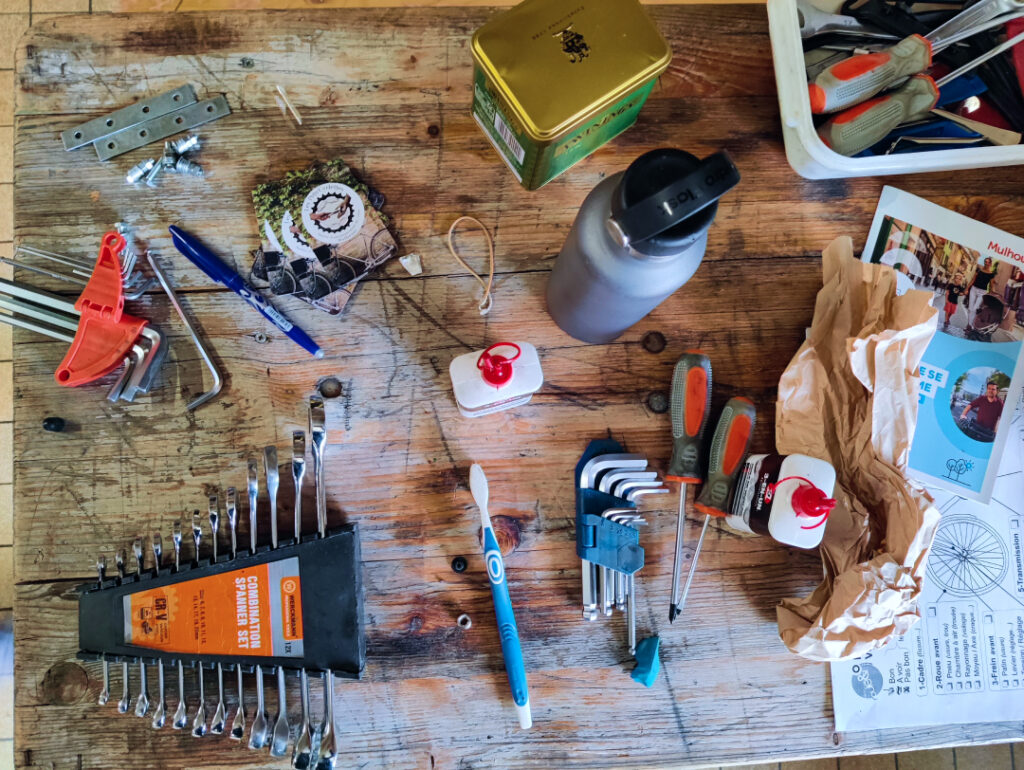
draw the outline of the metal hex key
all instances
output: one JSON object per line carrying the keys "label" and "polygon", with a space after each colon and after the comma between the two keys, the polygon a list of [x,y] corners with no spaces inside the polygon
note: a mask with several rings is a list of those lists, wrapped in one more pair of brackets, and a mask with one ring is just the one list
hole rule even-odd
{"label": "metal hex key", "polygon": [[187,404],[186,408],[190,411],[194,410],[218,395],[222,388],[222,377],[217,367],[202,342],[198,334],[182,308],[166,276],[151,253],[147,251],[146,258],[153,272],[190,336],[200,356],[213,377],[213,385],[209,391],[201,394]]}

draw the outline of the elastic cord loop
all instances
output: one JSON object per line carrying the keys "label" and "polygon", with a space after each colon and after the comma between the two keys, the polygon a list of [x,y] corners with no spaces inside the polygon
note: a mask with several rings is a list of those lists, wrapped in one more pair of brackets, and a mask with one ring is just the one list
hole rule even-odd
{"label": "elastic cord loop", "polygon": [[[492,307],[492,290],[495,272],[494,249],[492,236],[486,227],[476,218],[468,215],[457,218],[451,225],[447,234],[447,246],[454,259],[473,276],[483,290],[483,295],[478,306],[481,315],[487,315]],[[488,248],[489,272],[487,282],[457,254],[453,242],[453,236],[457,227],[464,221],[468,221],[477,225],[484,233]]]}

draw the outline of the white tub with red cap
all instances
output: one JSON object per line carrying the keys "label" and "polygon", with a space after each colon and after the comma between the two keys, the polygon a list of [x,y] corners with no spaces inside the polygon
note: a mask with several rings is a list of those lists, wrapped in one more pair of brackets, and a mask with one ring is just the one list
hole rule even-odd
{"label": "white tub with red cap", "polygon": [[[788,161],[797,173],[808,179],[840,178],[942,171],[1024,164],[1024,145],[976,147],[864,157],[846,157],[835,152],[825,145],[816,132],[812,117],[796,0],[767,0],[769,27],[782,123],[783,138]],[[814,5],[833,13],[841,3],[818,0]]]}
{"label": "white tub with red cap", "polygon": [[836,476],[833,466],[829,462],[803,455],[754,454],[747,458],[738,478],[731,508],[732,514],[726,518],[726,523],[736,530],[753,534],[768,535],[780,543],[806,549],[818,547],[823,537],[826,523],[836,501],[832,497]]}
{"label": "white tub with red cap", "polygon": [[452,361],[449,368],[456,403],[463,417],[479,417],[526,404],[543,384],[543,375],[537,350],[532,344],[525,342],[499,342],[481,351],[476,351],[459,356]]}

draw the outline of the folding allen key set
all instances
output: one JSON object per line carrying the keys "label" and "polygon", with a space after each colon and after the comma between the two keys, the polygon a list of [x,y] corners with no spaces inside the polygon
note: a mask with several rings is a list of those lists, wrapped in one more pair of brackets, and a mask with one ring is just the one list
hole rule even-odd
{"label": "folding allen key set", "polygon": [[[219,495],[209,496],[210,547],[204,547],[202,515],[196,510],[191,521],[192,558],[184,562],[182,526],[176,523],[172,534],[173,560],[164,557],[161,535],[152,536],[153,567],[146,569],[143,539],[133,541],[135,573],[126,573],[127,553],[122,549],[115,554],[117,577],[107,577],[105,556],[97,560],[98,582],[83,586],[79,604],[79,658],[103,661],[103,689],[98,703],[107,704],[110,694],[110,663],[121,663],[122,691],[118,711],[142,716],[150,714],[149,667],[156,666],[157,688],[151,727],[160,729],[167,723],[166,668],[177,668],[177,705],[170,722],[174,729],[189,728],[197,739],[211,733],[242,741],[248,729],[250,749],[270,748],[271,756],[284,757],[291,742],[293,768],[334,768],[338,753],[334,716],[334,677],[359,678],[366,663],[359,530],[352,525],[328,530],[323,464],[326,435],[323,400],[313,397],[309,409],[318,531],[301,532],[301,495],[305,473],[305,433],[294,432],[291,466],[296,498],[292,538],[281,540],[277,519],[278,464],[276,447],[266,447],[264,461],[271,514],[270,545],[260,545],[257,527],[258,461],[248,462],[249,548],[239,548],[237,489],[225,491],[228,549],[221,545],[222,518]],[[301,689],[302,714],[294,737],[286,706],[286,679],[297,676]],[[323,678],[325,713],[317,724],[310,713],[308,677]],[[265,707],[263,675],[270,669],[276,674],[278,712],[271,721]],[[237,700],[230,730],[224,684],[225,670],[237,678]],[[206,674],[216,672],[217,703],[211,718],[207,709]],[[246,711],[244,677],[255,673],[256,710]],[[138,666],[138,690],[132,695],[131,669]],[[194,679],[196,697],[187,691],[186,679]]]}

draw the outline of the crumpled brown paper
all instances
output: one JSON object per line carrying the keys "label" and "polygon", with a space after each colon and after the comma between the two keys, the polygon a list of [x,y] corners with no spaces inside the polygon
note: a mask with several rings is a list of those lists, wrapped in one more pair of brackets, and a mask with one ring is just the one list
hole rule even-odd
{"label": "crumpled brown paper", "polygon": [[826,578],[809,597],[783,599],[776,611],[782,641],[794,652],[812,660],[835,661],[857,657],[908,631],[920,617],[917,605],[929,550],[940,516],[929,494],[904,476],[917,415],[919,362],[936,330],[937,311],[929,306],[930,293],[915,290],[896,297],[896,273],[889,267],[856,260],[850,238],[838,238],[823,251],[823,289],[818,293],[811,332],[780,378],[776,423],[776,443],[779,454],[804,454],[830,461],[837,471],[836,506],[829,518],[821,550]]}

